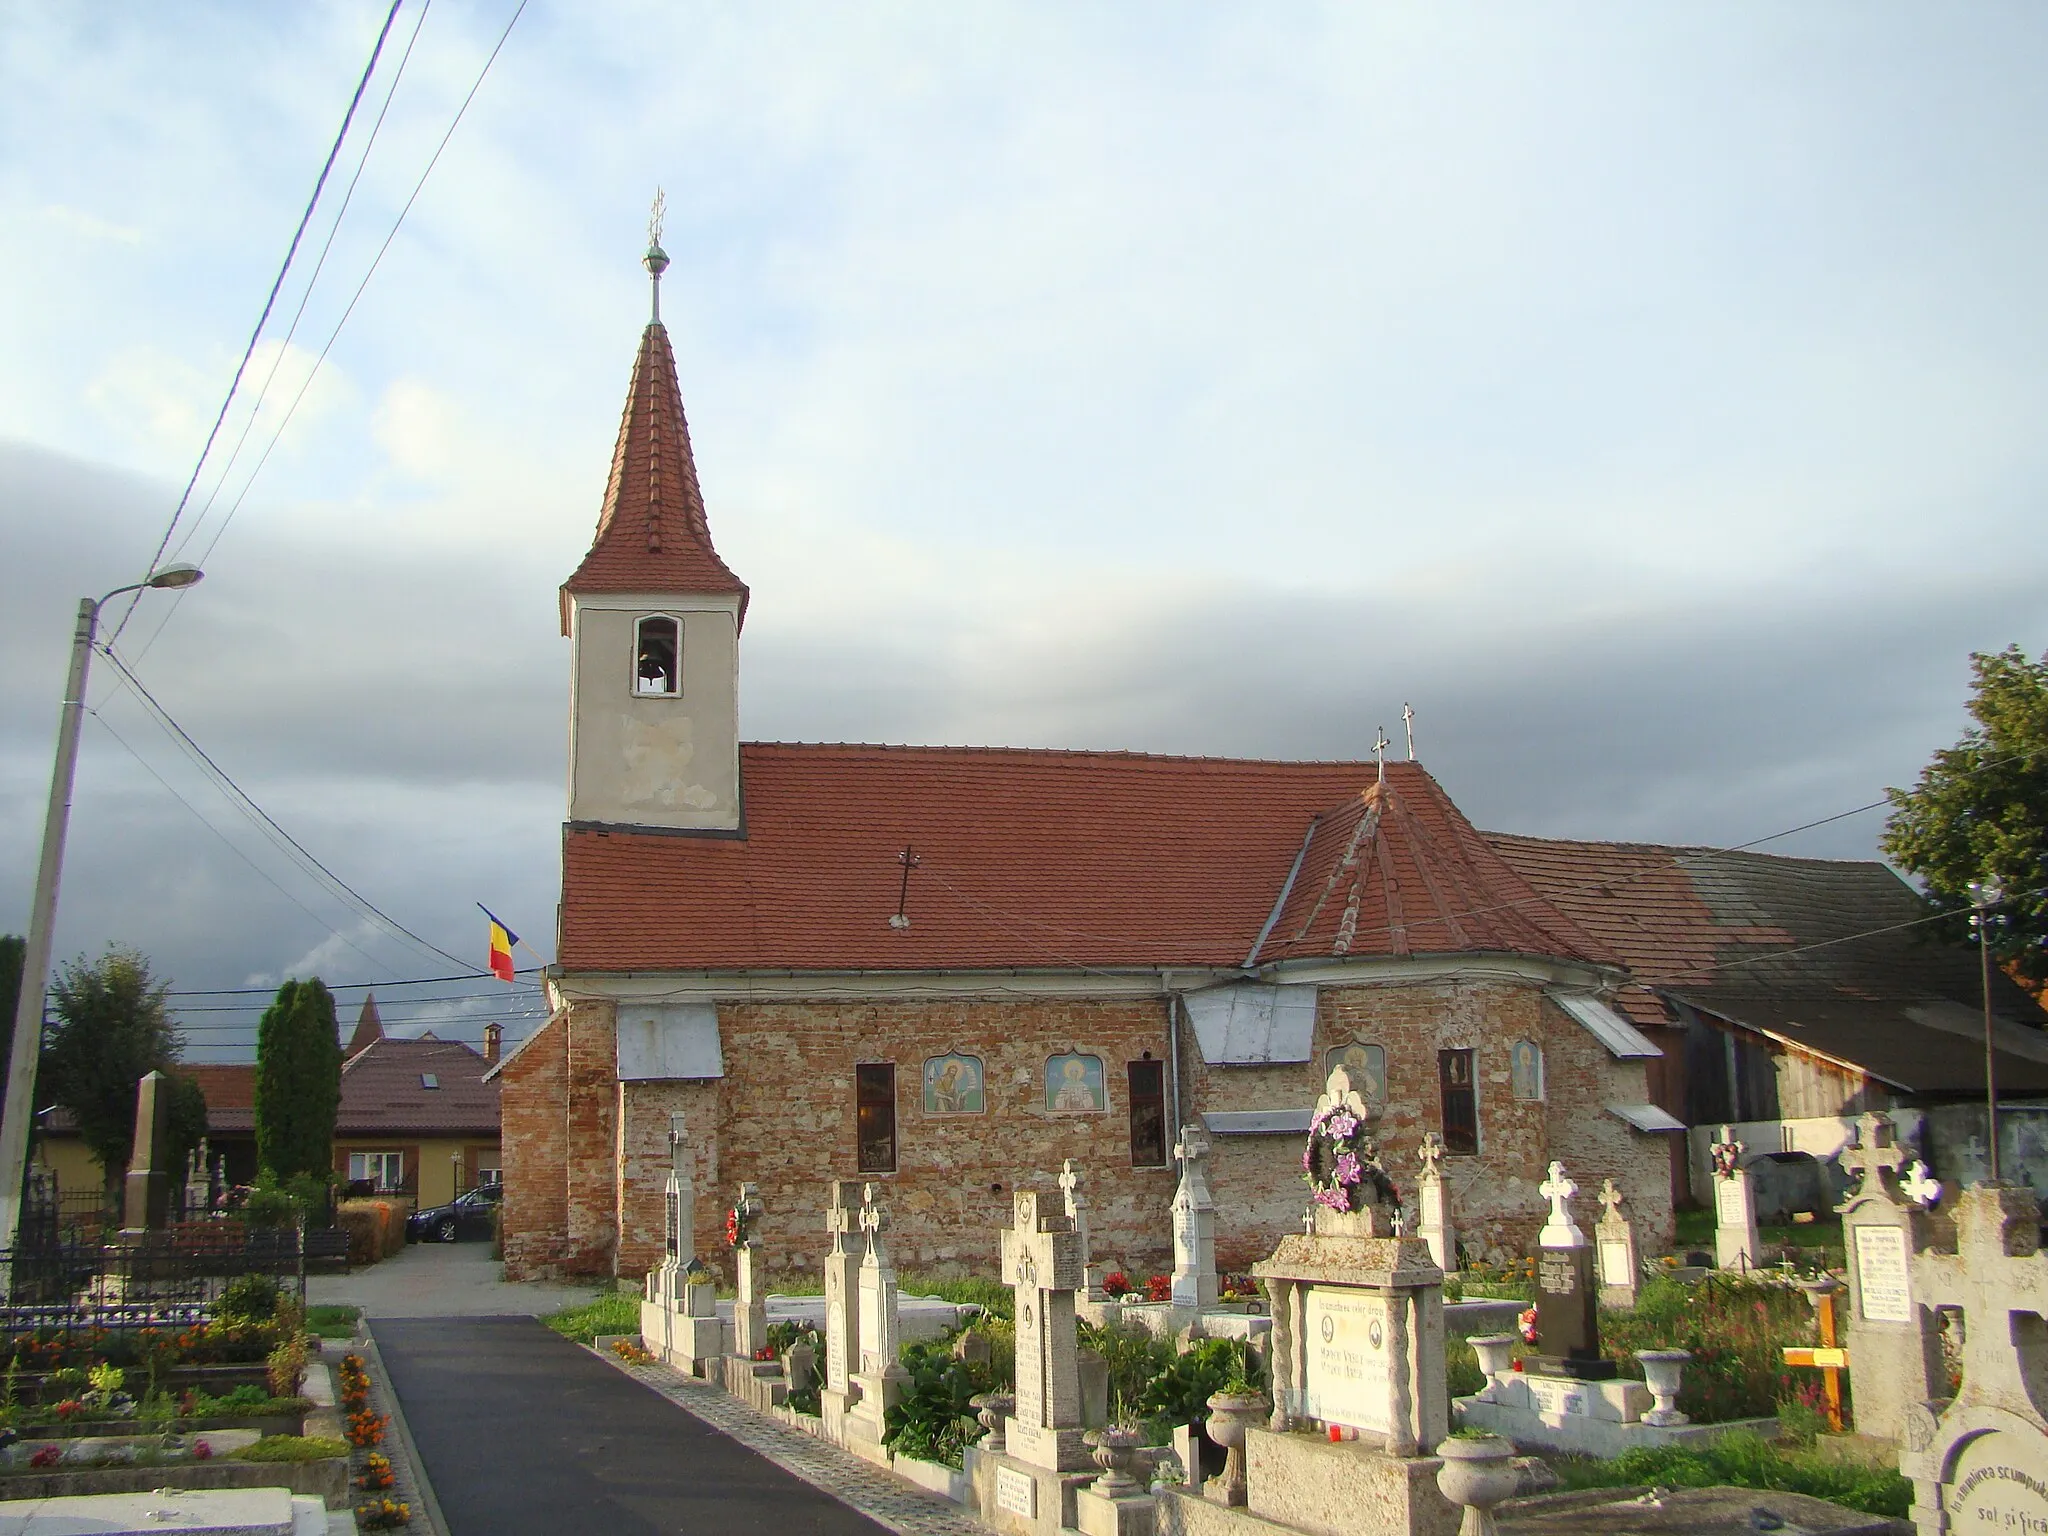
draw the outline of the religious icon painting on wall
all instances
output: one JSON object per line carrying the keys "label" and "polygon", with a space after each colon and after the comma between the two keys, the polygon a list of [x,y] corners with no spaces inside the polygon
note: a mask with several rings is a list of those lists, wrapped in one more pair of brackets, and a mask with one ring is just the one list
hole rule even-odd
{"label": "religious icon painting on wall", "polygon": [[1386,1101],[1386,1052],[1380,1045],[1355,1041],[1333,1048],[1324,1054],[1324,1078],[1338,1066],[1344,1066],[1354,1088],[1372,1107],[1383,1107]]}
{"label": "religious icon painting on wall", "polygon": [[1511,1050],[1511,1079],[1513,1096],[1520,1100],[1541,1100],[1543,1096],[1543,1065],[1540,1047],[1534,1042],[1524,1040],[1516,1043]]}
{"label": "religious icon painting on wall", "polygon": [[1102,1058],[1086,1054],[1065,1054],[1049,1057],[1046,1066],[1046,1108],[1051,1113],[1105,1113],[1108,1105]]}
{"label": "religious icon painting on wall", "polygon": [[923,1071],[923,1108],[926,1115],[979,1115],[986,1111],[984,1066],[978,1057],[962,1054],[948,1054],[926,1059]]}

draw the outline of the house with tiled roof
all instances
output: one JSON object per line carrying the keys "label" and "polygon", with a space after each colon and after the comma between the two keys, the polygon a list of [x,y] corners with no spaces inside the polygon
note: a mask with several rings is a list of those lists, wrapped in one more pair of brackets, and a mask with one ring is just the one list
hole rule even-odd
{"label": "house with tiled roof", "polygon": [[[1799,858],[1698,847],[1557,840],[1490,834],[1487,840],[1506,863],[1628,967],[1633,983],[1617,994],[1617,1006],[1642,1028],[1679,1033],[1649,1074],[1654,1100],[1694,1129],[1690,1156],[1673,1170],[1678,1190],[1703,1187],[1706,1136],[1721,1123],[1734,1123],[1752,1158],[1831,1160],[1854,1133],[1855,1118],[1869,1108],[1890,1111],[1939,1175],[1961,1185],[1985,1177],[1985,1021],[1979,956],[1941,934],[1920,896],[1882,863]],[[1995,968],[1991,973],[1992,1065],[2000,1088],[2002,1171],[2048,1190],[2048,1019],[2036,999]]]}
{"label": "house with tiled roof", "polygon": [[839,1175],[882,1185],[900,1262],[990,1269],[1014,1188],[1051,1189],[1068,1158],[1083,1172],[1096,1253],[1160,1267],[1170,1247],[1171,1151],[1183,1126],[1209,1133],[1221,1261],[1242,1267],[1302,1221],[1301,1138],[1329,1068],[1344,1061],[1376,1107],[1389,1168],[1405,1184],[1427,1131],[1444,1135],[1451,1206],[1471,1252],[1523,1252],[1539,1222],[1547,1163],[1562,1157],[1584,1187],[1614,1178],[1652,1239],[1671,1225],[1665,1142],[1683,1126],[1655,1106],[1646,1071],[1680,1030],[1634,1022],[1615,1004],[1628,975],[1613,947],[1531,886],[1416,762],[1273,762],[1066,751],[741,742],[739,642],[751,595],[714,549],[665,327],[644,329],[591,549],[560,590],[560,626],[571,644],[571,732],[557,960],[546,977],[552,1016],[500,1065],[508,1272],[636,1277],[659,1259],[671,1116],[680,1115],[696,1178],[699,1251],[714,1251],[722,1210],[743,1180],[760,1186],[768,1250],[782,1263],[814,1263],[820,1250],[824,1181]]}

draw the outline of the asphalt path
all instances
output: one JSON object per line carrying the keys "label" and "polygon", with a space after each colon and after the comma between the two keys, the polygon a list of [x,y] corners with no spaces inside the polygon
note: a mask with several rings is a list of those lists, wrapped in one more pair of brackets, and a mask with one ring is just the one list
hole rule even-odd
{"label": "asphalt path", "polygon": [[380,1319],[374,1329],[380,1355],[451,1536],[719,1536],[723,1533],[775,1532],[777,1536],[872,1536],[885,1530],[527,1317]]}

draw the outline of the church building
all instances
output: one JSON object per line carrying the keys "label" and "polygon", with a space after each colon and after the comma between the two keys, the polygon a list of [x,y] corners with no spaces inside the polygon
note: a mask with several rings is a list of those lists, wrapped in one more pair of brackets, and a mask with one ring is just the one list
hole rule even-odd
{"label": "church building", "polygon": [[990,1272],[1014,1188],[1052,1189],[1066,1158],[1083,1174],[1096,1256],[1144,1272],[1167,1267],[1175,1137],[1184,1125],[1210,1133],[1219,1262],[1241,1270],[1302,1222],[1301,1138],[1328,1068],[1342,1060],[1377,1108],[1387,1168],[1405,1193],[1425,1131],[1445,1137],[1447,1194],[1468,1253],[1518,1255],[1534,1240],[1548,1161],[1561,1157],[1582,1189],[1615,1179],[1649,1243],[1670,1233],[1672,1117],[1656,1107],[1651,1078],[1669,1033],[1615,1006],[1627,973],[1613,952],[1508,864],[1417,762],[1258,762],[1112,752],[741,742],[738,729],[741,641],[751,594],[716,552],[693,459],[674,360],[658,308],[642,336],[594,540],[559,594],[562,631],[572,647],[568,790],[550,1019],[500,1065],[508,1276],[639,1276],[659,1260],[669,1116],[682,1112],[695,1168],[699,1253],[714,1253],[741,1180],[759,1185],[771,1264],[816,1265],[824,1248],[824,1181],[837,1175],[881,1185],[899,1263]]}

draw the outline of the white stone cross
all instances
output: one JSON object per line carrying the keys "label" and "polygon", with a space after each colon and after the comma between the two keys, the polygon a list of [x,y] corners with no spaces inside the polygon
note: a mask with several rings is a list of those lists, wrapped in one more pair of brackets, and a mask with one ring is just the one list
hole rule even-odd
{"label": "white stone cross", "polygon": [[877,1201],[878,1187],[871,1182],[863,1185],[862,1200],[858,1215],[859,1226],[868,1236],[871,1249],[879,1247],[880,1235],[888,1229],[890,1224],[887,1208]]}
{"label": "white stone cross", "polygon": [[667,1137],[672,1169],[677,1175],[687,1177],[688,1172],[684,1149],[686,1134],[685,1117],[682,1112],[671,1112],[669,1119],[669,1128]]}
{"label": "white stone cross", "polygon": [[1567,1177],[1561,1161],[1553,1160],[1549,1166],[1549,1179],[1539,1187],[1539,1193],[1551,1202],[1551,1208],[1539,1237],[1539,1246],[1554,1248],[1584,1247],[1586,1243],[1585,1235],[1576,1225],[1568,1202],[1578,1191],[1578,1186]]}
{"label": "white stone cross", "polygon": [[1603,1181],[1603,1186],[1599,1198],[1604,1210],[1603,1220],[1622,1221],[1621,1209],[1624,1199],[1622,1191],[1617,1187],[1612,1179],[1608,1178]]}
{"label": "white stone cross", "polygon": [[1859,1141],[1839,1154],[1839,1164],[1845,1171],[1859,1174],[1861,1182],[1855,1193],[1859,1196],[1868,1194],[1892,1198],[1885,1174],[1895,1175],[1907,1160],[1906,1150],[1896,1143],[1892,1124],[1888,1116],[1866,1113],[1859,1121]]}
{"label": "white stone cross", "polygon": [[1424,1134],[1418,1155],[1422,1177],[1427,1180],[1441,1179],[1442,1164],[1447,1152],[1446,1144],[1440,1133],[1433,1130]]}
{"label": "white stone cross", "polygon": [[1175,1150],[1175,1158],[1184,1165],[1206,1160],[1212,1150],[1212,1142],[1206,1131],[1195,1125],[1189,1124],[1181,1127]]}

